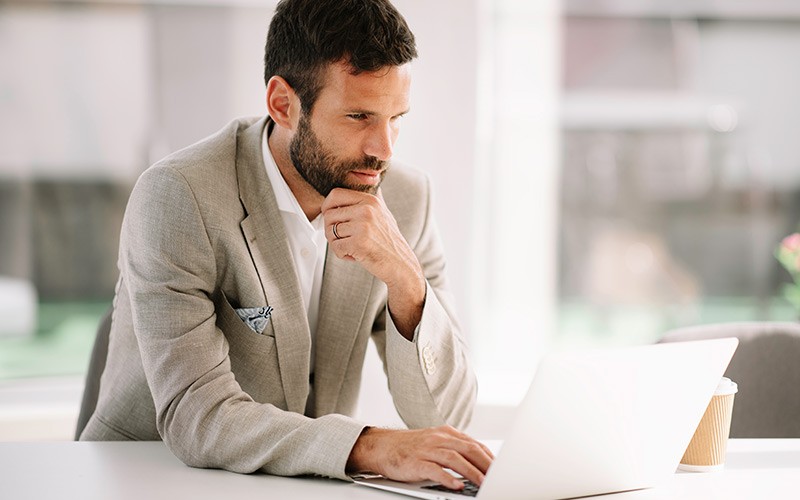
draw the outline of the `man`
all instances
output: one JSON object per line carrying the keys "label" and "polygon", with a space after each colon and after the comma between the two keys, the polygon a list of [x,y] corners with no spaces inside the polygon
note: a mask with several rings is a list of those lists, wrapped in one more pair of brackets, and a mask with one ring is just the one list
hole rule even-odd
{"label": "man", "polygon": [[[215,135],[170,156],[145,171],[132,192],[121,231],[120,268],[106,370],[103,374],[97,408],[80,438],[86,440],[161,439],[187,465],[283,475],[318,474],[346,479],[348,473],[369,470],[399,480],[434,479],[456,489],[463,485],[443,470],[449,468],[480,484],[493,456],[486,448],[453,428],[467,425],[474,403],[477,385],[455,320],[444,274],[444,257],[432,217],[429,182],[421,172],[389,163],[401,118],[408,110],[410,80],[409,63],[416,55],[413,34],[388,0],[284,0],[279,3],[268,33],[265,58],[267,118],[235,121]],[[350,418],[356,404],[365,349],[370,336],[380,352],[396,409],[411,430],[373,429]]]}

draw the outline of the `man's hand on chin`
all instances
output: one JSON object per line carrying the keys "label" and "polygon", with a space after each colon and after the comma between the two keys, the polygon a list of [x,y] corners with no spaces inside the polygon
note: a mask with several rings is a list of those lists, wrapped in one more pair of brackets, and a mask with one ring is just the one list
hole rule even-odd
{"label": "man's hand on chin", "polygon": [[338,188],[331,191],[324,201],[322,207],[326,236],[329,246],[339,258],[356,261],[374,276],[386,283],[388,292],[388,307],[398,331],[410,341],[413,337],[413,333],[421,318],[427,287],[422,269],[414,253],[401,233],[393,216],[387,207],[379,191],[377,195],[342,188]]}
{"label": "man's hand on chin", "polygon": [[440,483],[451,489],[462,489],[463,483],[443,469],[450,469],[476,484],[481,485],[494,456],[483,444],[449,426],[414,430],[395,430],[375,428],[366,428],[356,442],[351,452],[347,466],[347,473],[370,472],[380,474],[390,479],[407,482],[430,480]]}

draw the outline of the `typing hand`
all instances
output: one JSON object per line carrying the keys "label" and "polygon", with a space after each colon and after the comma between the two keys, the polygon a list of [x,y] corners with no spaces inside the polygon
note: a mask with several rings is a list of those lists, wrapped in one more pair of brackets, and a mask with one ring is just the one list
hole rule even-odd
{"label": "typing hand", "polygon": [[409,482],[428,480],[436,481],[451,489],[460,490],[464,486],[462,482],[443,469],[448,468],[463,476],[477,485],[481,485],[494,456],[484,445],[449,426],[415,430],[393,430],[374,428],[367,428],[355,443],[348,462],[348,473],[367,471],[377,473],[394,480]]}

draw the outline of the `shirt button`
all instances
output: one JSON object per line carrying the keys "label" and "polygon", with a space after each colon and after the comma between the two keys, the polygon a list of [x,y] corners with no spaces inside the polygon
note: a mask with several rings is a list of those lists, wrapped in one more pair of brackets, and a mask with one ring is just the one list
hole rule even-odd
{"label": "shirt button", "polygon": [[302,257],[307,258],[310,256],[310,251],[306,248],[302,248],[300,253]]}

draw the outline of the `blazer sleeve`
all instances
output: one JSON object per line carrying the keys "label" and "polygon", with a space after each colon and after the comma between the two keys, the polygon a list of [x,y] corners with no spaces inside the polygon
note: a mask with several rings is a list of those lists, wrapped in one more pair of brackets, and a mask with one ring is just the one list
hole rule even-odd
{"label": "blazer sleeve", "polygon": [[350,452],[364,425],[342,415],[330,415],[315,419],[256,402],[242,390],[232,374],[226,337],[217,326],[213,298],[218,270],[213,246],[190,185],[177,168],[152,167],[142,175],[131,196],[121,234],[120,270],[129,287],[134,330],[139,346],[144,370],[156,409],[158,432],[172,452],[190,466],[218,468],[244,473],[260,470],[277,475],[315,474],[346,479],[345,466]]}
{"label": "blazer sleeve", "polygon": [[470,422],[477,394],[477,381],[470,363],[467,346],[456,317],[453,298],[448,286],[445,270],[445,258],[437,227],[433,218],[430,181],[425,175],[423,221],[419,236],[410,242],[421,265],[427,281],[427,291],[421,321],[411,342],[398,332],[387,309],[382,312],[375,325],[373,338],[387,374],[390,393],[398,413],[409,428],[420,428],[447,424],[463,430]]}

